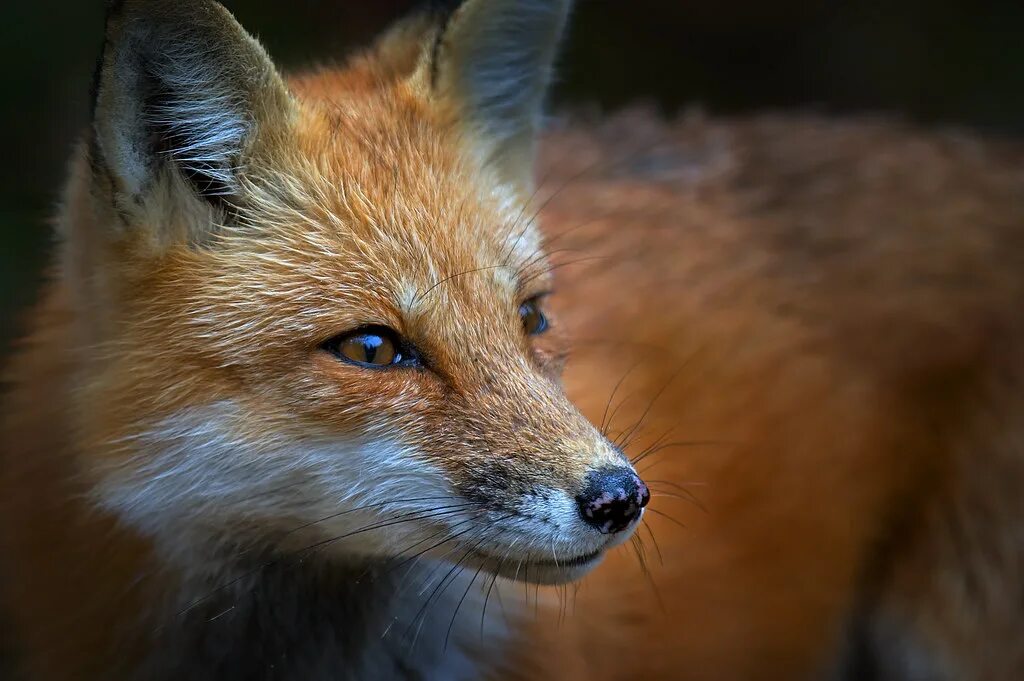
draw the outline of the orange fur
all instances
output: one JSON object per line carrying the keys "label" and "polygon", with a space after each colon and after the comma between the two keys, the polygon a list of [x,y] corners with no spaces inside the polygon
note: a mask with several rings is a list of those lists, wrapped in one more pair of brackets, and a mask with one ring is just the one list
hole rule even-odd
{"label": "orange fur", "polygon": [[[513,154],[501,154],[489,128],[469,114],[456,84],[435,100],[426,79],[423,46],[433,44],[435,25],[420,18],[344,66],[292,78],[284,98],[272,71],[260,72],[255,139],[245,148],[246,172],[234,189],[243,218],[197,199],[177,172],[159,170],[145,199],[131,202],[118,180],[95,174],[96,149],[79,151],[65,199],[61,261],[13,369],[4,425],[2,544],[5,594],[32,679],[106,678],[111,657],[128,666],[161,640],[151,626],[190,577],[151,537],[94,500],[96,488],[146,475],[149,452],[133,444],[138,433],[201,406],[231,403],[230,436],[252,447],[255,464],[266,441],[400,434],[415,444],[418,458],[465,495],[487,464],[509,478],[573,489],[608,450],[592,423],[633,454],[655,497],[639,532],[643,554],[617,548],[575,593],[552,591],[504,655],[484,654],[501,678],[616,679],[811,679],[837,673],[858,644],[894,679],[922,659],[937,679],[1011,679],[1023,663],[1020,567],[1021,408],[1024,223],[1024,148],[953,132],[923,132],[885,121],[776,117],[714,122],[698,116],[666,124],[643,112],[555,127],[542,138],[537,187],[517,173],[532,144],[516,129]],[[344,365],[318,347],[333,335],[368,324],[391,326],[428,355],[430,371],[382,373]],[[324,539],[317,526],[289,535],[307,517],[281,505],[271,513],[205,518],[238,541],[269,532],[291,549]],[[524,339],[515,308],[551,287],[552,334]],[[215,18],[225,44],[249,45],[225,19]],[[573,354],[561,384],[556,379],[569,347]]]}
{"label": "orange fur", "polygon": [[540,678],[790,679],[823,674],[841,652],[854,615],[863,614],[887,657],[919,656],[935,667],[927,678],[1011,679],[1022,666],[1020,587],[1015,578],[1023,555],[1011,538],[1022,520],[1019,491],[1024,471],[1018,418],[1022,355],[1016,342],[1023,284],[1014,262],[1022,253],[1024,149],[1007,141],[982,142],[962,133],[925,133],[887,122],[836,122],[807,117],[772,117],[726,122],[689,119],[670,126],[636,112],[604,124],[555,133],[548,140],[542,174],[554,167],[553,198],[543,214],[552,249],[579,248],[602,259],[566,267],[559,275],[558,308],[579,341],[566,378],[566,390],[589,417],[600,422],[617,379],[626,376],[610,404],[623,404],[610,426],[613,433],[644,419],[630,452],[663,442],[638,468],[656,491],[653,508],[673,517],[646,516],[654,537],[642,531],[652,583],[645,580],[634,557],[623,551],[583,583],[567,621],[543,617],[526,651]]}

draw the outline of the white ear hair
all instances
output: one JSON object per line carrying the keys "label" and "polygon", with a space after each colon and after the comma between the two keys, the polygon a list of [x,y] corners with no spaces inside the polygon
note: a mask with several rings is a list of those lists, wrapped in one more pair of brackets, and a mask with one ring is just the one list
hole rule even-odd
{"label": "white ear hair", "polygon": [[98,78],[94,124],[94,154],[110,173],[117,192],[135,201],[150,190],[160,170],[170,163],[189,181],[197,194],[210,200],[235,192],[235,175],[241,156],[260,124],[288,107],[288,94],[269,57],[255,39],[248,35],[221,5],[207,0],[127,0],[112,10],[107,23],[107,40]]}

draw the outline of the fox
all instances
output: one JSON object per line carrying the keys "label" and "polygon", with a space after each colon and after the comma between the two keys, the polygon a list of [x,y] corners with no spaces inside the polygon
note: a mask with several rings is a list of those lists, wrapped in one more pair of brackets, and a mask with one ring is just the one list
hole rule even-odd
{"label": "fox", "polygon": [[0,602],[17,680],[431,679],[1009,681],[1024,671],[1024,317],[1024,144],[962,130],[925,129],[885,117],[766,114],[716,120],[697,111],[670,118],[638,107],[608,116],[546,113],[545,102],[571,12],[570,0],[465,0],[417,10],[342,64],[284,76],[259,42],[214,0],[120,0],[110,4],[89,127],[73,155],[56,223],[57,243],[46,286],[5,373],[0,481]]}

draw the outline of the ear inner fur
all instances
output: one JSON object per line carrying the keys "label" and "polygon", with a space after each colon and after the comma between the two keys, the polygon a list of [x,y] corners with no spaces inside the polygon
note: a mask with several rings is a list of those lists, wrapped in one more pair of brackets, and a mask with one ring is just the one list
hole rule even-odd
{"label": "ear inner fur", "polygon": [[424,77],[437,98],[451,108],[473,134],[472,142],[485,161],[494,166],[506,181],[522,186],[530,184],[535,141],[554,62],[571,5],[570,0],[467,0],[445,16],[434,39],[427,47]]}
{"label": "ear inner fur", "polygon": [[232,199],[238,199],[237,174],[243,170],[246,154],[251,154],[262,131],[286,128],[290,123],[290,96],[269,57],[221,6],[201,0],[184,0],[172,7],[155,0],[125,0],[108,13],[107,36],[96,79],[91,146],[95,162],[103,165],[114,182],[114,202],[121,206],[142,204],[167,181],[166,170],[179,172],[194,196],[207,201],[223,214]]}

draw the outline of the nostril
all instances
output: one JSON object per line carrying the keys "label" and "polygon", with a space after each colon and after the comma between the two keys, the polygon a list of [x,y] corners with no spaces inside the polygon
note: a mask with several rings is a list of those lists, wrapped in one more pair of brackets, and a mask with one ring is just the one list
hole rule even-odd
{"label": "nostril", "polygon": [[649,489],[629,467],[608,467],[591,472],[588,476],[584,489],[576,498],[582,518],[588,524],[606,534],[616,533],[626,529],[639,517],[643,508],[648,504],[650,497]]}

